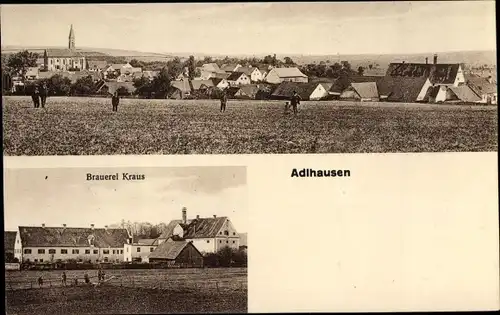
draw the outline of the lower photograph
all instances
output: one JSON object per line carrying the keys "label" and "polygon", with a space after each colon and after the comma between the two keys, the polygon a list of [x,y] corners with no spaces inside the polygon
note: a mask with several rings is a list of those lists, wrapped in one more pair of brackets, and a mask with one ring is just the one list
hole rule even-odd
{"label": "lower photograph", "polygon": [[247,231],[248,217],[247,175],[245,166],[201,167],[88,168],[18,168],[4,169],[4,225],[6,314],[136,314],[159,313],[248,313]]}

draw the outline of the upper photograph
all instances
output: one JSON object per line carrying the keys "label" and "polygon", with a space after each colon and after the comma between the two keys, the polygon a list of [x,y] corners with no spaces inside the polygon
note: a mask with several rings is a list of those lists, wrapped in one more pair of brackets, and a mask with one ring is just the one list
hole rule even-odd
{"label": "upper photograph", "polygon": [[389,153],[498,151],[498,121],[495,1],[432,1],[384,2],[278,3],[200,3],[1,5],[1,46],[3,145],[4,156],[242,154]]}

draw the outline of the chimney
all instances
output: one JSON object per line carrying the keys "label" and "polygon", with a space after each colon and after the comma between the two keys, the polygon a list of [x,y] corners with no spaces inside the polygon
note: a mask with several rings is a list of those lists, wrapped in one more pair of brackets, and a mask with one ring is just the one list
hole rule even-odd
{"label": "chimney", "polygon": [[438,56],[437,54],[434,54],[433,64],[436,65],[437,64]]}
{"label": "chimney", "polygon": [[182,221],[185,225],[187,222],[187,209],[188,208],[184,207],[182,209]]}
{"label": "chimney", "polygon": [[425,60],[425,64],[428,64],[428,57],[426,57]]}
{"label": "chimney", "polygon": [[104,227],[106,231],[108,229],[108,225],[106,225]]}
{"label": "chimney", "polygon": [[66,228],[66,224],[63,224],[63,227]]}
{"label": "chimney", "polygon": [[45,223],[42,223],[41,227],[42,225],[42,228],[45,228]]}
{"label": "chimney", "polygon": [[405,61],[402,61],[402,64],[405,64]]}
{"label": "chimney", "polygon": [[94,230],[94,224],[89,225],[91,226],[91,230]]}
{"label": "chimney", "polygon": [[200,217],[198,214],[196,217],[197,221]]}
{"label": "chimney", "polygon": [[213,215],[214,218],[216,218],[216,215]]}

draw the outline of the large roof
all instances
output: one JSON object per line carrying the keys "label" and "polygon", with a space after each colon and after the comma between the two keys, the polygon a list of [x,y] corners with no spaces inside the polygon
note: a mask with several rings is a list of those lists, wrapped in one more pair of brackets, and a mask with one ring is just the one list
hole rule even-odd
{"label": "large roof", "polygon": [[155,259],[162,259],[175,260],[185,247],[189,245],[193,246],[191,243],[184,240],[175,240],[169,239],[160,245],[147,257]]}
{"label": "large roof", "polygon": [[186,224],[183,224],[181,220],[172,220],[167,226],[165,230],[159,238],[166,239],[172,236],[174,228],[178,225],[182,227],[184,231],[183,238],[189,239],[194,238],[211,238],[215,237],[222,227],[226,221],[228,217],[216,217],[214,218],[200,218],[191,220],[187,220]]}
{"label": "large roof", "polygon": [[107,61],[103,60],[88,60],[87,62],[88,68],[93,69],[97,69],[102,70],[106,69],[108,64]]}
{"label": "large roof", "polygon": [[77,50],[65,49],[46,49],[45,52],[46,52],[48,57],[67,57],[65,58],[72,57],[83,57],[86,55],[82,52]]}
{"label": "large roof", "polygon": [[310,96],[318,86],[321,83],[304,83],[288,82],[286,81],[279,84],[273,92],[272,97],[289,98],[292,96],[294,91],[295,91],[299,94],[301,98],[305,100],[309,98]]}
{"label": "large roof", "polygon": [[257,68],[253,67],[240,67],[236,70],[239,72],[242,72],[246,74],[248,76],[250,76],[252,73],[253,72],[257,69],[258,70]]}
{"label": "large roof", "polygon": [[185,92],[189,92],[191,91],[191,87],[189,81],[187,80],[176,80],[171,82],[171,86],[185,93]]}
{"label": "large roof", "polygon": [[193,90],[199,90],[202,86],[203,85],[207,87],[213,87],[214,85],[213,81],[211,80],[192,80],[191,83]]}
{"label": "large roof", "polygon": [[371,82],[379,82],[377,81],[381,79],[381,77],[373,76],[365,76],[353,75],[344,79],[344,78],[335,79],[335,80],[330,87],[329,92],[335,93],[339,93],[339,94],[352,83]]}
{"label": "large roof", "polygon": [[234,81],[238,80],[242,75],[246,75],[244,73],[239,71],[239,68],[238,71],[232,72],[227,78],[227,80]]}
{"label": "large roof", "polygon": [[493,81],[490,83],[487,78],[475,76],[467,76],[466,78],[466,82],[469,87],[478,95],[489,94],[497,93],[497,86],[496,82]]}
{"label": "large roof", "polygon": [[394,77],[386,76],[380,78],[377,82],[377,87],[379,95],[387,96],[389,101],[415,102],[422,89],[424,85],[428,79],[425,77]]}
{"label": "large roof", "polygon": [[305,77],[307,78],[308,77],[297,68],[295,67],[292,67],[288,68],[274,68],[268,72],[273,71],[281,78],[288,78],[301,77]]}
{"label": "large roof", "polygon": [[386,74],[387,76],[406,77],[424,77],[429,78],[432,84],[453,84],[457,76],[460,64],[434,64],[412,63],[391,63],[388,68]]}
{"label": "large roof", "polygon": [[448,87],[457,97],[460,101],[467,102],[477,102],[481,101],[481,97],[478,96],[469,86],[465,85],[455,87],[455,86]]}
{"label": "large roof", "polygon": [[93,229],[89,228],[55,227],[33,227],[21,226],[19,229],[23,247],[90,247],[89,241],[93,238],[93,243],[95,247],[106,248],[110,247],[113,248],[123,247],[128,241],[129,235],[125,229],[97,228]]}
{"label": "large roof", "polygon": [[18,233],[14,231],[4,231],[4,250],[7,251],[14,251],[16,235]]}
{"label": "large roof", "polygon": [[361,98],[378,98],[378,92],[376,82],[361,82],[357,83],[355,82],[350,84],[352,87]]}

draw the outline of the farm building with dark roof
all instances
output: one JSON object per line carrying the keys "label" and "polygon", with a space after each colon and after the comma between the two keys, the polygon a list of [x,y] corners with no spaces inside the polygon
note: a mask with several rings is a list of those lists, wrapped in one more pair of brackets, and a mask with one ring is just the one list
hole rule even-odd
{"label": "farm building with dark roof", "polygon": [[124,245],[131,242],[131,238],[126,229],[104,228],[95,228],[92,226],[88,228],[61,227],[47,227],[44,225],[35,227],[25,226],[19,226],[20,247],[22,247],[22,261],[41,262],[46,262],[71,259],[82,261],[102,262],[103,261],[123,261],[124,253]]}
{"label": "farm building with dark roof", "polygon": [[201,218],[198,216],[194,219],[187,220],[187,210],[183,207],[181,220],[174,220],[170,221],[165,230],[159,238],[160,244],[173,236],[177,236],[181,239],[188,241],[193,241],[193,245],[201,252],[215,252],[224,247],[239,248],[239,235],[231,221],[226,217],[217,217],[215,214],[213,217],[205,218]]}
{"label": "farm building with dark roof", "polygon": [[251,82],[250,78],[244,73],[243,72],[235,71],[237,72],[233,72],[227,77],[226,81],[227,80],[231,86],[242,85],[250,84]]}
{"label": "farm building with dark roof", "polygon": [[456,86],[458,87],[452,86],[448,88],[451,92],[450,98],[446,100],[452,102],[469,104],[472,103],[480,103],[482,99],[467,85]]}
{"label": "farm building with dark roof", "polygon": [[464,72],[460,64],[437,64],[437,55],[435,55],[433,64],[427,63],[391,63],[387,69],[386,76],[399,77],[414,77],[412,78],[422,77],[429,78],[432,85],[450,85],[457,86],[465,82]]}
{"label": "farm building with dark roof", "polygon": [[380,100],[385,100],[393,102],[406,102],[408,103],[425,101],[426,94],[432,85],[429,79],[424,77],[419,77],[415,78],[411,77],[394,77],[386,76],[381,78],[376,82]]}
{"label": "farm building with dark roof", "polygon": [[491,76],[487,78],[471,75],[466,77],[466,83],[481,99],[480,103],[491,104],[497,104],[497,84]]}
{"label": "farm building with dark roof", "polygon": [[362,101],[378,101],[379,97],[376,82],[353,82],[348,88],[344,90],[340,96],[341,99],[357,100]]}
{"label": "farm building with dark roof", "polygon": [[177,240],[170,238],[158,246],[149,256],[149,262],[154,263],[160,262],[167,263],[168,266],[188,267],[203,267],[203,256],[199,250],[193,245],[193,241]]}
{"label": "farm building with dark roof", "polygon": [[4,231],[4,254],[5,260],[6,262],[10,261],[14,258],[16,238],[17,232],[15,231]]}
{"label": "farm building with dark roof", "polygon": [[328,96],[328,92],[322,83],[305,83],[289,82],[285,81],[278,85],[271,95],[271,99],[290,99],[295,90],[300,96],[302,100],[319,100],[324,98]]}

